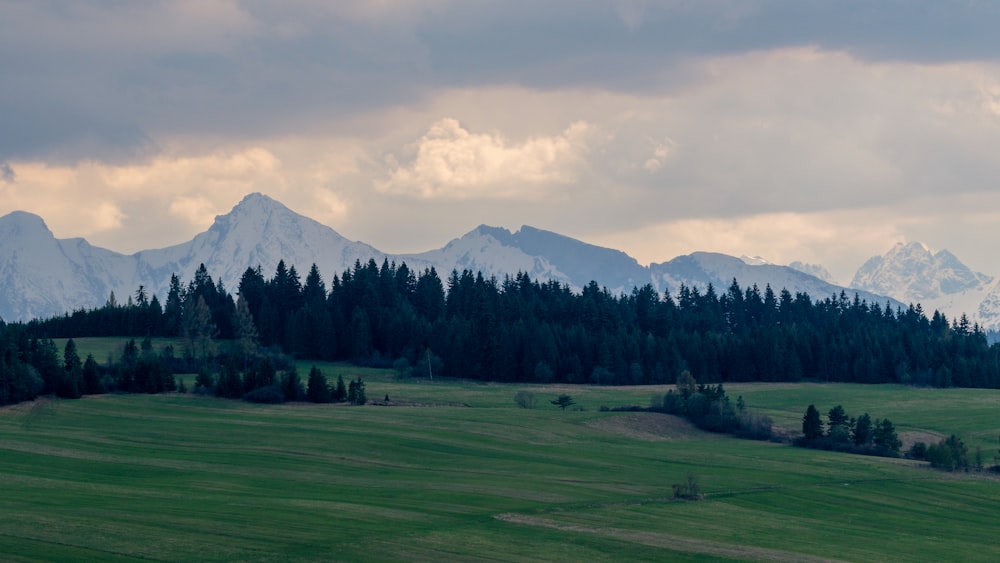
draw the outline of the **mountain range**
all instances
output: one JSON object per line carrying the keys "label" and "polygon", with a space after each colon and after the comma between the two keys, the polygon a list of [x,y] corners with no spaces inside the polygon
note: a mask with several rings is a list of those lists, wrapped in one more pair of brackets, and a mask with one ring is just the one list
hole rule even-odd
{"label": "mountain range", "polygon": [[183,244],[126,255],[93,246],[82,238],[56,239],[40,216],[16,211],[0,218],[0,319],[19,320],[57,315],[77,309],[102,306],[113,292],[121,302],[140,286],[164,300],[172,273],[187,283],[201,264],[232,293],[246,268],[259,266],[268,278],[280,259],[303,275],[314,262],[326,280],[370,259],[403,262],[418,272],[433,266],[441,276],[466,269],[498,277],[523,271],[536,280],[555,280],[577,290],[594,281],[616,294],[650,282],[658,291],[675,294],[680,285],[703,288],[712,283],[719,293],[726,290],[735,278],[740,285],[807,293],[817,300],[845,291],[866,300],[899,307],[911,302],[921,302],[928,313],[935,308],[946,310],[950,317],[965,311],[985,326],[1000,327],[1000,291],[994,278],[972,272],[946,250],[932,256],[924,245],[899,245],[884,256],[872,258],[859,270],[849,289],[832,283],[822,266],[794,263],[794,267],[771,264],[759,258],[740,258],[703,251],[644,266],[622,251],[597,246],[527,225],[515,231],[483,225],[437,249],[415,254],[389,254],[364,243],[348,240],[331,228],[295,212],[270,197],[257,193],[248,195],[227,214],[218,216],[209,229]]}

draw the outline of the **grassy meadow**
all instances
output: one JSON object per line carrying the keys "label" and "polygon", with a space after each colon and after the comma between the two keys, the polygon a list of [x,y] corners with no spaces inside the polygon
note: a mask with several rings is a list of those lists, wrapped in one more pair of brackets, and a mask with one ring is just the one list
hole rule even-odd
{"label": "grassy meadow", "polygon": [[[392,372],[322,364],[327,378],[363,376],[369,398],[406,406],[261,405],[190,395],[103,395],[74,401],[45,399],[0,409],[0,553],[5,561],[109,561],[143,559],[167,561],[383,561],[749,560],[772,561],[993,561],[1000,558],[996,532],[1000,516],[1000,480],[983,474],[943,474],[916,462],[830,453],[706,434],[673,417],[659,414],[600,412],[599,406],[644,405],[665,387],[572,387],[399,379]],[[778,426],[799,427],[805,406],[814,402],[822,412],[839,403],[850,413],[892,418],[900,432],[929,437],[959,432],[971,447],[981,445],[992,462],[1000,432],[1000,392],[989,390],[929,390],[892,386],[760,384],[727,386],[729,396],[743,395],[748,405],[772,416]],[[706,497],[700,501],[673,501],[671,484],[684,482],[692,472]],[[536,410],[517,409],[512,396],[519,390],[533,391],[538,401]],[[548,402],[563,391],[585,409],[560,411]],[[311,363],[298,366],[303,378]]]}

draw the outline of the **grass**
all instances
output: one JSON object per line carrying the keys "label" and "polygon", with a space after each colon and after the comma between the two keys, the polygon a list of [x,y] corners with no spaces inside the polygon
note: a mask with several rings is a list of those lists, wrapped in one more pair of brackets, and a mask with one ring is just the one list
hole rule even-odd
{"label": "grass", "polygon": [[1000,431],[1000,391],[984,389],[941,389],[910,387],[899,385],[821,384],[772,384],[738,385],[727,386],[727,394],[734,397],[742,394],[748,405],[772,417],[776,424],[801,431],[802,418],[809,404],[814,404],[824,416],[833,407],[840,403],[851,416],[859,416],[867,411],[872,418],[889,418],[900,434],[913,433],[928,439],[936,440],[954,433],[962,437],[971,452],[977,445],[991,456],[996,453]]}
{"label": "grass", "polygon": [[[82,337],[73,339],[77,348],[77,352],[81,359],[85,359],[89,353],[99,363],[105,363],[110,359],[116,361],[120,360],[126,341],[135,340],[137,346],[142,342],[143,338],[123,337],[118,338],[112,337]],[[175,355],[182,355],[184,348],[183,338],[150,338],[154,350],[159,351],[168,345],[173,346]],[[68,338],[57,338],[53,340],[61,356]]]}
{"label": "grass", "polygon": [[[665,388],[566,387],[397,378],[392,372],[320,363],[328,378],[363,376],[370,396],[427,407],[354,407],[302,404],[266,406],[187,395],[85,397],[78,401],[43,400],[0,409],[0,553],[9,561],[162,560],[166,561],[473,560],[709,561],[713,560],[990,561],[1000,558],[994,532],[1000,516],[1000,481],[984,475],[938,473],[917,462],[829,453],[705,434],[663,414],[598,412],[599,405],[647,404],[651,394]],[[889,417],[907,430],[974,436],[995,451],[999,392],[980,390],[925,390],[885,385],[734,385],[727,391],[786,425],[800,424],[805,405],[815,403],[823,411],[840,402],[850,413]],[[684,481],[690,471],[697,475],[706,498],[696,503],[671,500],[671,484]],[[587,410],[562,412],[547,402],[565,391]],[[538,409],[516,409],[512,396],[521,389],[536,393]]]}

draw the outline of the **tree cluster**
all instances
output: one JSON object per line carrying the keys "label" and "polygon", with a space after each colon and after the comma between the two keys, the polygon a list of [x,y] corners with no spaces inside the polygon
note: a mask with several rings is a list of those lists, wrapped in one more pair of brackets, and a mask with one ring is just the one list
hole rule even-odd
{"label": "tree cluster", "polygon": [[723,384],[709,385],[697,382],[690,372],[684,371],[676,380],[675,390],[670,390],[661,397],[654,397],[650,410],[672,414],[685,417],[698,427],[711,432],[731,434],[745,438],[765,440],[772,438],[772,422],[769,417],[753,412],[745,406],[741,396],[734,405],[724,391]]}
{"label": "tree cluster", "polygon": [[850,417],[840,404],[828,411],[826,431],[819,410],[813,405],[809,405],[803,417],[802,428],[803,436],[794,443],[803,447],[889,457],[899,457],[902,444],[897,435],[894,425],[888,418],[872,420],[869,414],[865,413],[858,418]]}
{"label": "tree cluster", "polygon": [[[592,282],[577,293],[554,281],[541,283],[522,273],[499,281],[467,270],[442,280],[433,268],[415,273],[404,264],[368,261],[333,277],[328,286],[314,264],[302,283],[295,268],[280,261],[273,276],[267,279],[259,267],[246,270],[240,281],[236,299],[201,266],[187,285],[173,276],[164,307],[141,288],[123,305],[111,298],[103,308],[76,311],[52,319],[32,321],[25,326],[32,338],[115,335],[184,337],[184,358],[216,358],[220,353],[241,356],[241,370],[259,346],[282,351],[301,359],[349,361],[365,365],[396,368],[401,374],[437,375],[509,382],[621,384],[665,384],[686,370],[705,382],[810,380],[873,383],[891,382],[939,386],[1000,387],[1000,347],[988,345],[984,333],[963,316],[953,323],[936,311],[929,320],[918,305],[896,310],[841,293],[816,301],[807,294],[739,286],[736,279],[721,296],[711,284],[703,290],[681,285],[676,295],[657,293],[650,284],[616,296]],[[237,352],[216,349],[221,338],[237,343]]]}

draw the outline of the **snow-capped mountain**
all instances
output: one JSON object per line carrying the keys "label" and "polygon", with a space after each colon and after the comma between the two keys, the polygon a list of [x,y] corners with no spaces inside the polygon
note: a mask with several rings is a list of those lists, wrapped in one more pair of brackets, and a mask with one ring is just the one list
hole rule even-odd
{"label": "snow-capped mountain", "polygon": [[559,281],[579,290],[592,280],[597,280],[603,286],[616,293],[649,283],[650,278],[648,269],[640,265],[635,259],[620,251],[592,245],[555,233],[525,226],[513,233],[506,229],[482,225],[460,238],[453,240],[441,249],[399,257],[409,264],[420,261],[434,265],[440,271],[449,272],[453,269],[460,272],[465,269],[499,277],[524,272],[534,279]]}
{"label": "snow-capped mountain", "polygon": [[907,244],[898,243],[883,256],[872,257],[862,265],[853,278],[850,286],[890,295],[902,301],[921,302],[959,293],[979,287],[992,281],[991,277],[972,271],[946,249],[933,254],[925,244],[912,242]]}
{"label": "snow-capped mountain", "polygon": [[[266,278],[272,276],[279,260],[295,267],[302,278],[314,262],[327,280],[367,260],[405,262],[415,272],[434,266],[442,277],[466,269],[499,278],[522,271],[538,281],[556,280],[578,291],[592,280],[616,294],[650,282],[658,290],[675,292],[680,284],[703,288],[712,283],[721,294],[735,277],[742,286],[757,284],[762,291],[769,284],[776,293],[783,288],[824,299],[845,289],[794,269],[752,260],[756,265],[722,254],[698,253],[646,267],[621,251],[601,247],[525,225],[515,232],[483,225],[437,249],[418,254],[392,255],[366,244],[348,240],[329,227],[294,212],[266,195],[249,194],[226,215],[219,215],[209,229],[183,244],[126,255],[95,247],[80,239],[56,239],[40,217],[19,211],[0,218],[0,319],[19,320],[57,315],[76,309],[102,306],[113,291],[121,303],[141,285],[164,301],[172,273],[187,284],[202,263],[213,277],[234,294],[245,269],[260,266]],[[885,302],[885,297],[861,293],[870,302]]]}
{"label": "snow-capped mountain", "polygon": [[973,271],[946,249],[933,253],[924,243],[911,242],[906,244],[898,243],[884,255],[870,258],[858,271],[852,280],[852,286],[891,296],[905,303],[919,303],[928,315],[936,310],[942,312],[951,320],[966,314],[972,322],[978,322],[985,330],[1000,330],[1000,279]]}
{"label": "snow-capped mountain", "polygon": [[260,266],[265,277],[272,275],[278,262],[283,259],[288,267],[295,266],[302,279],[314,262],[327,279],[350,268],[358,260],[364,263],[373,258],[380,263],[387,255],[367,244],[348,240],[331,228],[294,212],[278,202],[264,195],[256,193],[246,196],[229,214],[217,216],[211,227],[188,242],[163,249],[141,251],[134,255],[138,262],[138,275],[156,295],[166,295],[171,274],[176,273],[183,282],[190,281],[200,264],[204,264],[214,279],[221,280],[228,291],[235,292],[240,279],[247,268]]}
{"label": "snow-capped mountain", "polygon": [[836,281],[832,274],[824,267],[818,264],[814,264],[804,263],[800,261],[794,261],[788,264],[788,267],[810,275],[832,284],[836,284]]}
{"label": "snow-capped mountain", "polygon": [[104,303],[111,291],[134,284],[134,261],[129,257],[95,247],[80,238],[57,240],[39,216],[24,212],[15,212],[0,218],[0,318],[14,320],[61,313],[82,306],[96,306]]}
{"label": "snow-capped mountain", "polygon": [[769,284],[776,295],[783,289],[788,289],[793,295],[797,292],[807,293],[815,300],[839,295],[843,290],[852,300],[855,294],[869,303],[883,305],[888,302],[895,308],[902,304],[880,294],[841,287],[790,267],[770,264],[749,264],[744,260],[723,254],[706,252],[698,252],[682,256],[665,263],[651,264],[650,269],[656,287],[661,291],[669,291],[675,296],[680,284],[703,289],[711,283],[718,295],[730,287],[734,278],[741,287],[756,285],[762,293]]}

